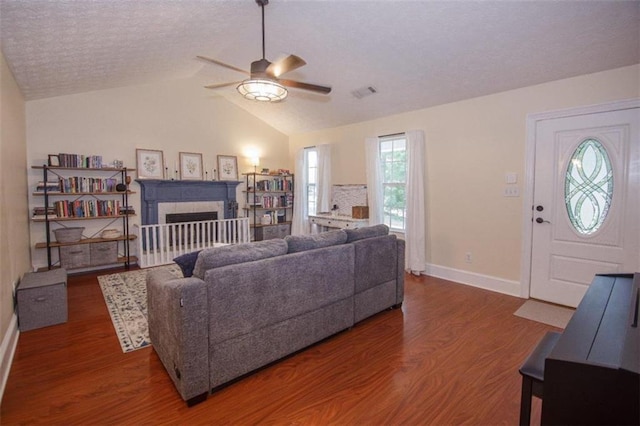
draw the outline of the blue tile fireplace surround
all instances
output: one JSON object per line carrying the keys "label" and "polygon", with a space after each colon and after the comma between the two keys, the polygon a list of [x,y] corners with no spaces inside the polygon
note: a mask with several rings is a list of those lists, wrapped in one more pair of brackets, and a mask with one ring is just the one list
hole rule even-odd
{"label": "blue tile fireplace surround", "polygon": [[158,203],[167,203],[207,201],[224,201],[225,218],[232,218],[237,206],[236,195],[236,187],[242,182],[238,181],[199,181],[177,180],[146,180],[138,179],[141,190],[141,215],[142,225],[158,224]]}

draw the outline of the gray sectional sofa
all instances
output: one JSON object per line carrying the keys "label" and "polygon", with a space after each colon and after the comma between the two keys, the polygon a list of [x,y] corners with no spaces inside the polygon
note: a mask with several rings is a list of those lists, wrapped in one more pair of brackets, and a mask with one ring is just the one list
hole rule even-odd
{"label": "gray sectional sofa", "polygon": [[181,265],[188,275],[192,266],[193,276],[177,279],[165,270],[151,270],[147,277],[149,331],[152,344],[181,396],[190,405],[203,401],[210,392],[238,378],[343,330],[368,317],[386,309],[401,307],[404,294],[404,241],[388,234],[387,226],[378,225],[356,230],[338,230],[310,236],[291,236],[279,239],[207,249],[190,256],[195,265]]}

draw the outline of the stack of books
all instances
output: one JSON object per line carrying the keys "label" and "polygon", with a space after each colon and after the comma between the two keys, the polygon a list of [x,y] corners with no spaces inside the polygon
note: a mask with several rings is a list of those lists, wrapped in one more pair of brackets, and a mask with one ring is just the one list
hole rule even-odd
{"label": "stack of books", "polygon": [[33,210],[33,214],[32,218],[35,219],[53,219],[57,218],[56,212],[54,207],[45,208],[44,206],[42,207],[34,207]]}
{"label": "stack of books", "polygon": [[36,191],[39,192],[44,192],[46,187],[46,192],[60,192],[60,184],[59,180],[54,180],[56,181],[51,181],[45,182],[43,181],[39,181],[36,187]]}
{"label": "stack of books", "polygon": [[135,208],[134,210],[133,206],[121,206],[119,209],[119,215],[134,215],[135,213]]}

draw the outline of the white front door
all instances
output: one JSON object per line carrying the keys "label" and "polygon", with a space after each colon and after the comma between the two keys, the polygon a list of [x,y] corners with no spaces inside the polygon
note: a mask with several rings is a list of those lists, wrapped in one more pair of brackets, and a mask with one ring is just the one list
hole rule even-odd
{"label": "white front door", "polygon": [[530,297],[573,307],[578,305],[596,273],[633,272],[640,269],[640,108],[632,108],[616,111],[593,113],[538,121],[536,125],[530,293]]}

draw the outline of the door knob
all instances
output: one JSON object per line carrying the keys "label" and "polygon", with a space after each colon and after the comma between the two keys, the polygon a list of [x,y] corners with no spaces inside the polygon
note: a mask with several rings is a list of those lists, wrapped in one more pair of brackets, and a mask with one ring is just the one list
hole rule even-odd
{"label": "door knob", "polygon": [[534,220],[539,224],[546,223],[550,223],[550,222],[539,217]]}

